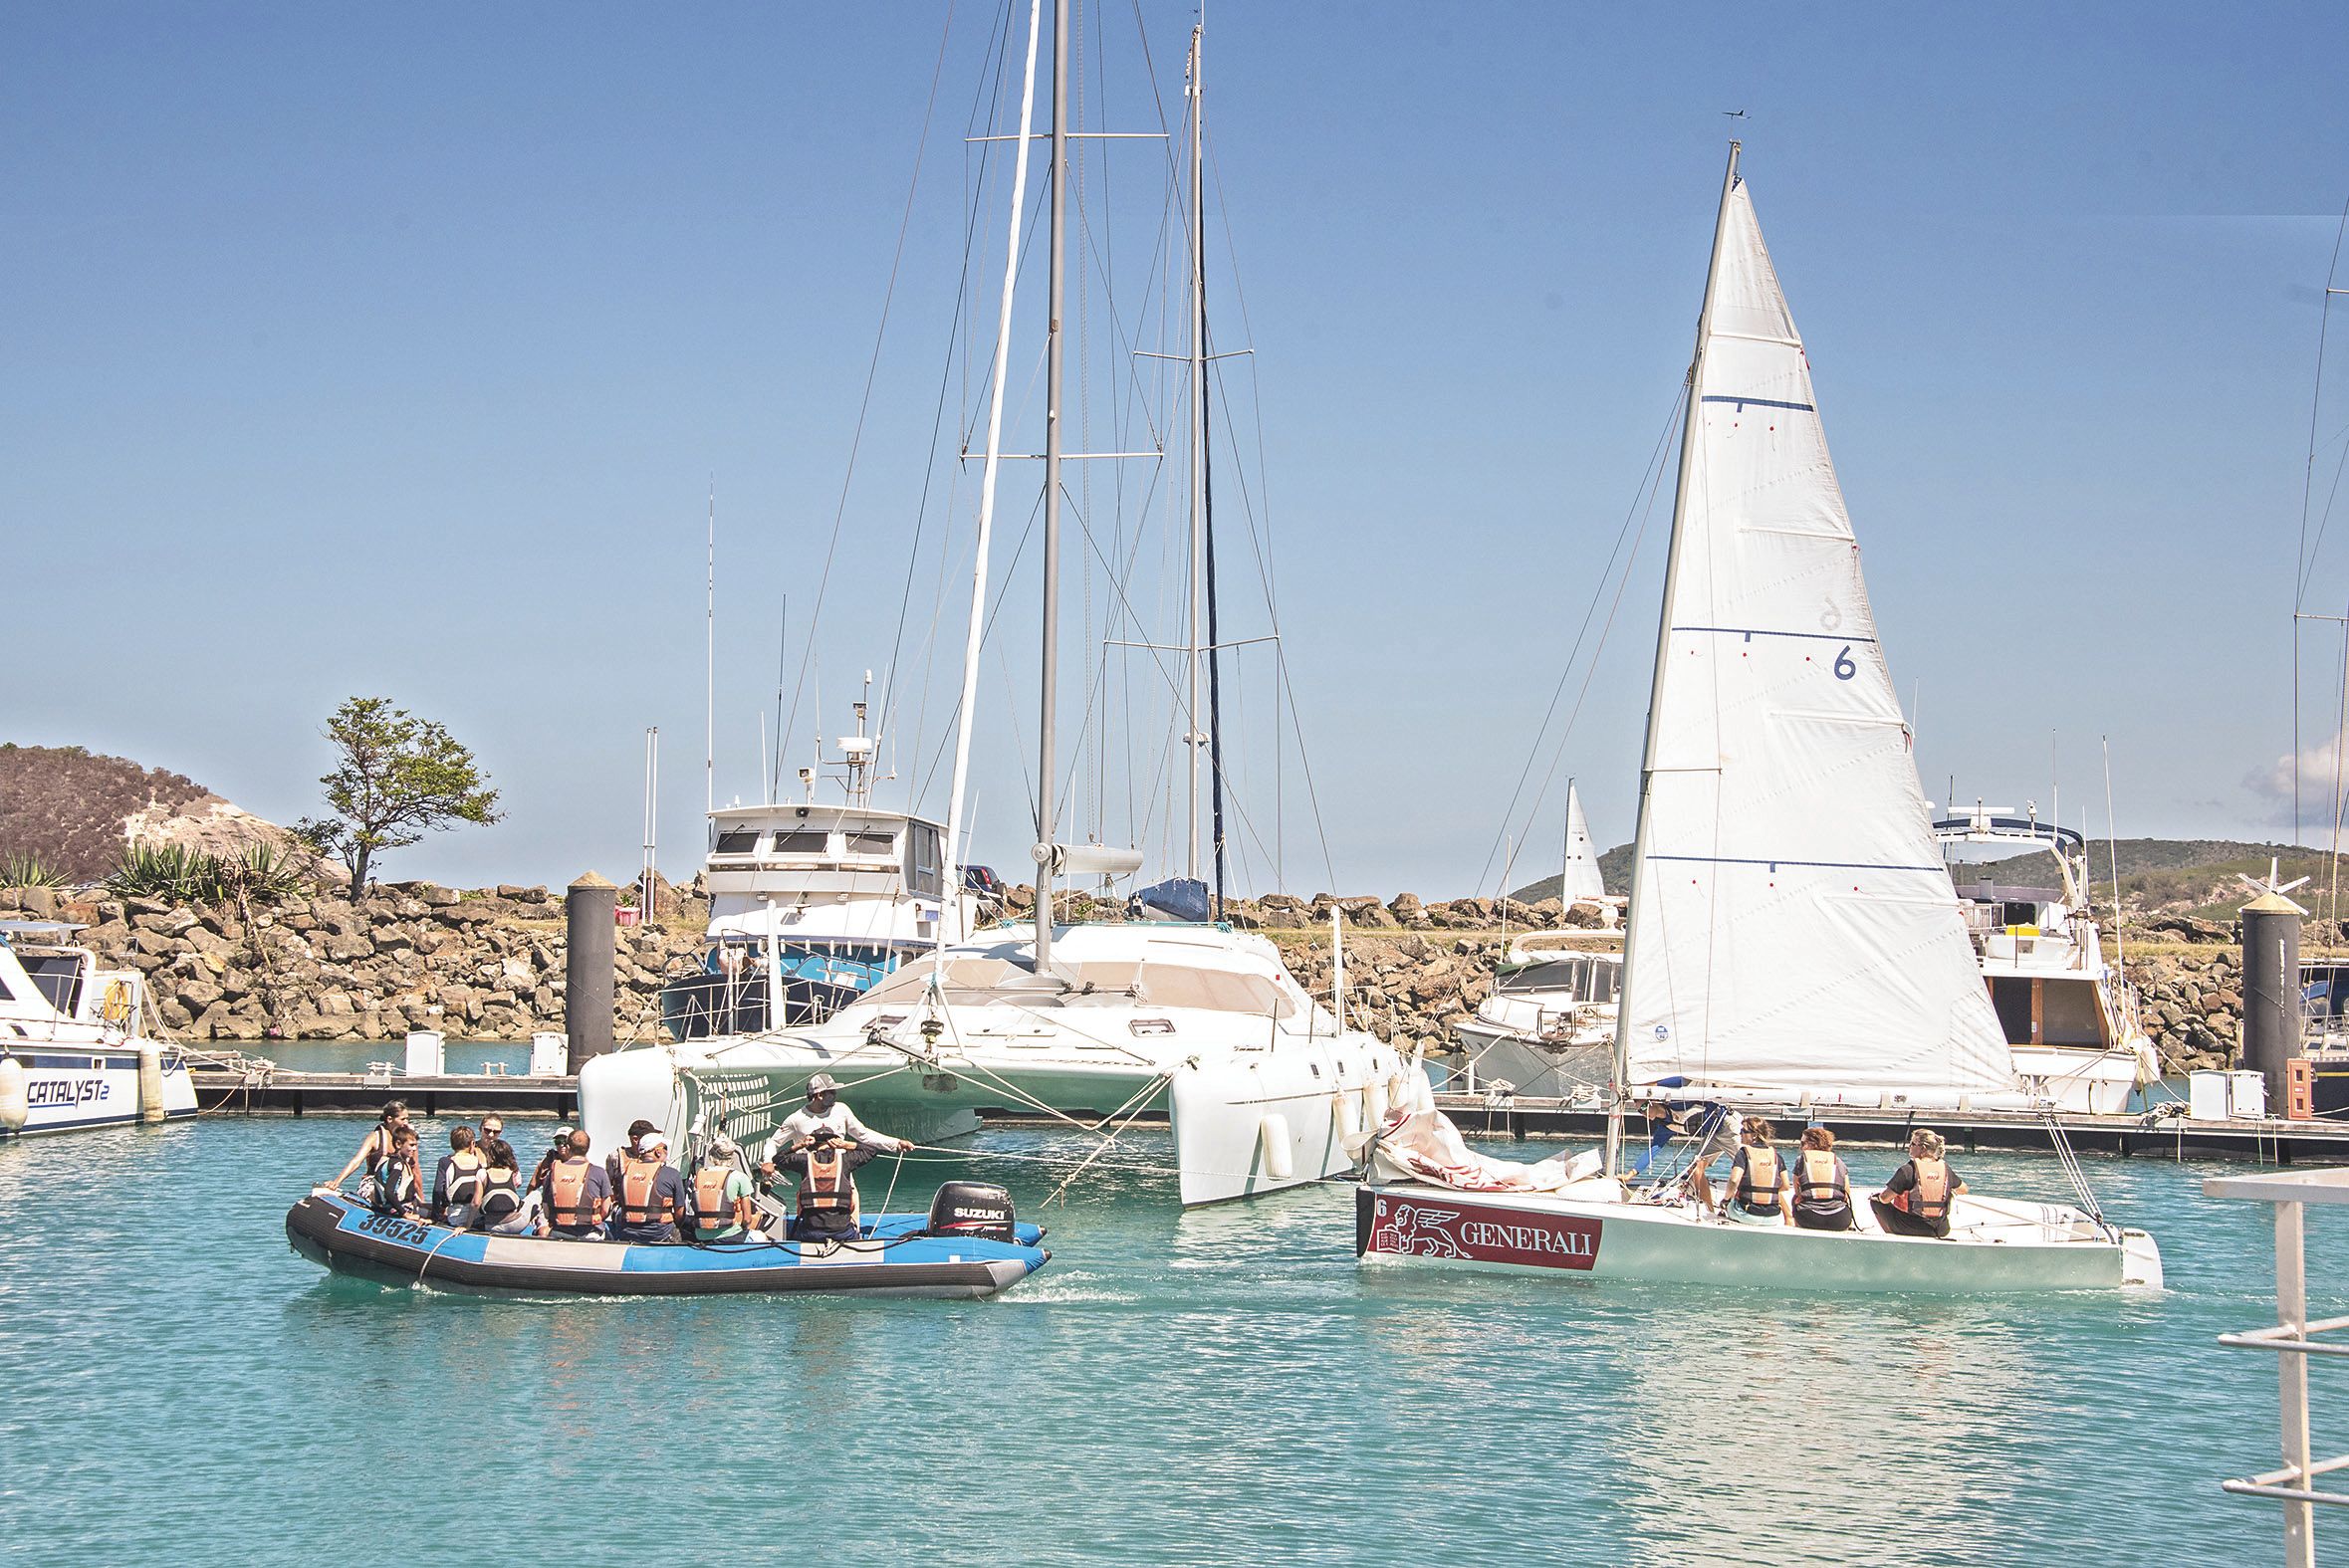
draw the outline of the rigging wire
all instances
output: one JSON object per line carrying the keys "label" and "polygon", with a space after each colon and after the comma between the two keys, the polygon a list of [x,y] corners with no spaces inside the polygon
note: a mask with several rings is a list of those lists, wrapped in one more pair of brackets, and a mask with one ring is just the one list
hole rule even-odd
{"label": "rigging wire", "polygon": [[[1666,453],[1689,390],[1685,382],[1676,387],[1670,408],[1586,608],[1560,675],[1528,751],[1501,824],[1475,885],[1483,888],[1504,842],[1518,823],[1517,808],[1539,757],[1609,580],[1614,575],[1618,559],[1623,560],[1622,573],[1575,702],[1560,733],[1551,766],[1532,806],[1528,807],[1521,830],[1529,831],[1532,818],[1555,776],[1556,767],[1586,697],[1597,662],[1629,578],[1631,567],[1659,495]],[[1624,557],[1624,545],[1636,522],[1639,529],[1628,558]]]}
{"label": "rigging wire", "polygon": [[916,155],[895,241],[878,324],[858,407],[834,517],[811,615],[799,680],[794,690],[790,727],[795,727],[801,694],[807,682],[854,475],[912,218],[951,32],[953,7],[950,1],[917,139]]}
{"label": "rigging wire", "polygon": [[[2326,276],[2325,292],[2320,299],[2320,320],[2311,407],[2309,451],[2304,468],[2303,497],[2293,609],[2293,704],[2291,764],[2293,802],[2293,843],[2299,843],[2302,812],[2300,779],[2302,757],[2299,618],[2304,609],[2307,591],[2341,481],[2338,467],[2313,547],[2308,538],[2330,313],[2344,237],[2349,235],[2349,200],[2345,202]],[[2337,826],[2340,816],[2339,784],[2336,779],[2333,815]],[[2344,654],[2349,656],[2349,617],[2343,621]],[[2343,707],[2349,709],[2349,678],[2344,678]],[[2343,743],[2337,727],[2333,744],[2337,759]],[[2349,461],[2349,448],[2344,448],[2344,459]]]}

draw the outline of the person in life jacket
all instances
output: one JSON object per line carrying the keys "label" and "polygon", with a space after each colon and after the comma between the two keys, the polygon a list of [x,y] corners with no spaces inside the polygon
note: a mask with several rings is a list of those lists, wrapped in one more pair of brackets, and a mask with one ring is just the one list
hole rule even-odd
{"label": "person in life jacket", "polygon": [[483,1159],[473,1129],[460,1124],[449,1131],[450,1153],[440,1158],[432,1185],[431,1210],[433,1220],[462,1230],[471,1226],[478,1200]]}
{"label": "person in life jacket", "polygon": [[656,1127],[642,1134],[634,1152],[625,1160],[614,1196],[614,1207],[609,1232],[612,1239],[643,1243],[676,1241],[679,1222],[690,1222],[690,1201],[680,1174],[667,1163],[667,1139]]}
{"label": "person in life jacket", "polygon": [[321,1185],[338,1191],[345,1181],[364,1166],[364,1176],[357,1192],[361,1202],[372,1203],[372,1188],[378,1167],[391,1149],[393,1135],[398,1128],[407,1124],[407,1109],[402,1101],[392,1100],[383,1106],[378,1122],[368,1132],[358,1149],[336,1176]]}
{"label": "person in life jacket", "polygon": [[393,1134],[390,1150],[374,1168],[374,1195],[369,1202],[375,1213],[406,1218],[420,1218],[426,1211],[416,1132],[402,1123]]}
{"label": "person in life jacket", "polygon": [[629,1162],[640,1161],[645,1158],[645,1137],[659,1130],[657,1124],[648,1119],[640,1118],[628,1125],[626,1146],[607,1155],[604,1162],[605,1171],[615,1195]]}
{"label": "person in life jacket", "polygon": [[1792,1220],[1799,1229],[1846,1232],[1854,1228],[1848,1172],[1841,1158],[1833,1153],[1834,1135],[1824,1126],[1811,1126],[1802,1133],[1800,1150],[1793,1162],[1790,1173],[1793,1183]]}
{"label": "person in life jacket", "polygon": [[1775,1132],[1768,1120],[1749,1115],[1741,1125],[1742,1146],[1733,1158],[1721,1201],[1723,1215],[1742,1223],[1763,1225],[1792,1225],[1791,1182],[1772,1144]]}
{"label": "person in life jacket", "polygon": [[692,1181],[691,1198],[694,1239],[705,1243],[744,1239],[754,1223],[753,1183],[741,1165],[738,1146],[722,1136],[710,1144]]}
{"label": "person in life jacket", "polygon": [[503,1138],[491,1138],[480,1146],[483,1164],[480,1174],[472,1227],[500,1234],[524,1233],[533,1222],[525,1204],[525,1191],[515,1152]]}
{"label": "person in life jacket", "polygon": [[785,1155],[781,1165],[801,1179],[792,1237],[799,1240],[832,1240],[856,1237],[861,1215],[852,1173],[881,1152],[875,1145],[854,1143],[821,1126],[806,1145]]}
{"label": "person in life jacket", "polygon": [[783,1120],[766,1144],[759,1169],[772,1182],[784,1157],[808,1141],[819,1128],[827,1130],[838,1140],[874,1147],[878,1152],[908,1153],[914,1146],[911,1141],[880,1134],[865,1126],[839,1097],[839,1084],[829,1073],[814,1074],[806,1087],[806,1106]]}
{"label": "person in life jacket", "polygon": [[1869,1203],[1880,1228],[1890,1234],[1946,1238],[1951,1234],[1950,1218],[1956,1199],[1968,1190],[1945,1158],[1946,1145],[1940,1134],[1922,1128],[1913,1133],[1907,1148],[1911,1157]]}
{"label": "person in life jacket", "polygon": [[610,1202],[610,1188],[604,1171],[587,1158],[590,1139],[585,1131],[574,1131],[562,1156],[549,1162],[541,1196],[543,1221],[552,1235],[570,1238],[601,1238],[602,1221]]}

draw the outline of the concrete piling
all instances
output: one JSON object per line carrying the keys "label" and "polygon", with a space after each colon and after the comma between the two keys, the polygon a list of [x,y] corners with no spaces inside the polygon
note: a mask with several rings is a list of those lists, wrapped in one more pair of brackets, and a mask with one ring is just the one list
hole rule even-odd
{"label": "concrete piling", "polygon": [[587,1059],[614,1049],[616,887],[590,870],[569,886],[566,898],[567,953],[566,974],[566,1010],[569,1070],[576,1075]]}
{"label": "concrete piling", "polygon": [[2299,956],[2302,910],[2281,894],[2270,889],[2242,907],[2243,985],[2242,1065],[2265,1075],[2268,1105],[2278,1114],[2286,1103],[2288,1062],[2303,1053],[2299,977]]}

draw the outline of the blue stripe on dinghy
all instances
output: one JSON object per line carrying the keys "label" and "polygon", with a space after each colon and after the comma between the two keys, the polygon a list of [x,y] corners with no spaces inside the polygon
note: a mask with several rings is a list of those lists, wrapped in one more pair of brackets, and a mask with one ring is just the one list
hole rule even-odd
{"label": "blue stripe on dinghy", "polygon": [[1733,404],[1738,412],[1749,406],[1775,408],[1795,411],[1816,412],[1814,404],[1747,396],[1715,394],[1707,394],[1700,397],[1700,403]]}

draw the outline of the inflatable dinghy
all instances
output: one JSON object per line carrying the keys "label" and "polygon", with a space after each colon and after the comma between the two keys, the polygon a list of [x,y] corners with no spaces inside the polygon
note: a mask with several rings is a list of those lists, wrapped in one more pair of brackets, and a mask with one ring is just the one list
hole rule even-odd
{"label": "inflatable dinghy", "polygon": [[493,1234],[382,1215],[339,1191],[318,1189],[290,1209],[285,1226],[292,1249],[337,1272],[397,1284],[489,1294],[601,1296],[820,1292],[955,1298],[988,1297],[1018,1282],[1049,1260],[1040,1227],[1016,1221],[1008,1193],[978,1184],[957,1181],[941,1188],[929,1215],[883,1215],[865,1220],[856,1239],[834,1241],[743,1240],[708,1243],[641,1243]]}

